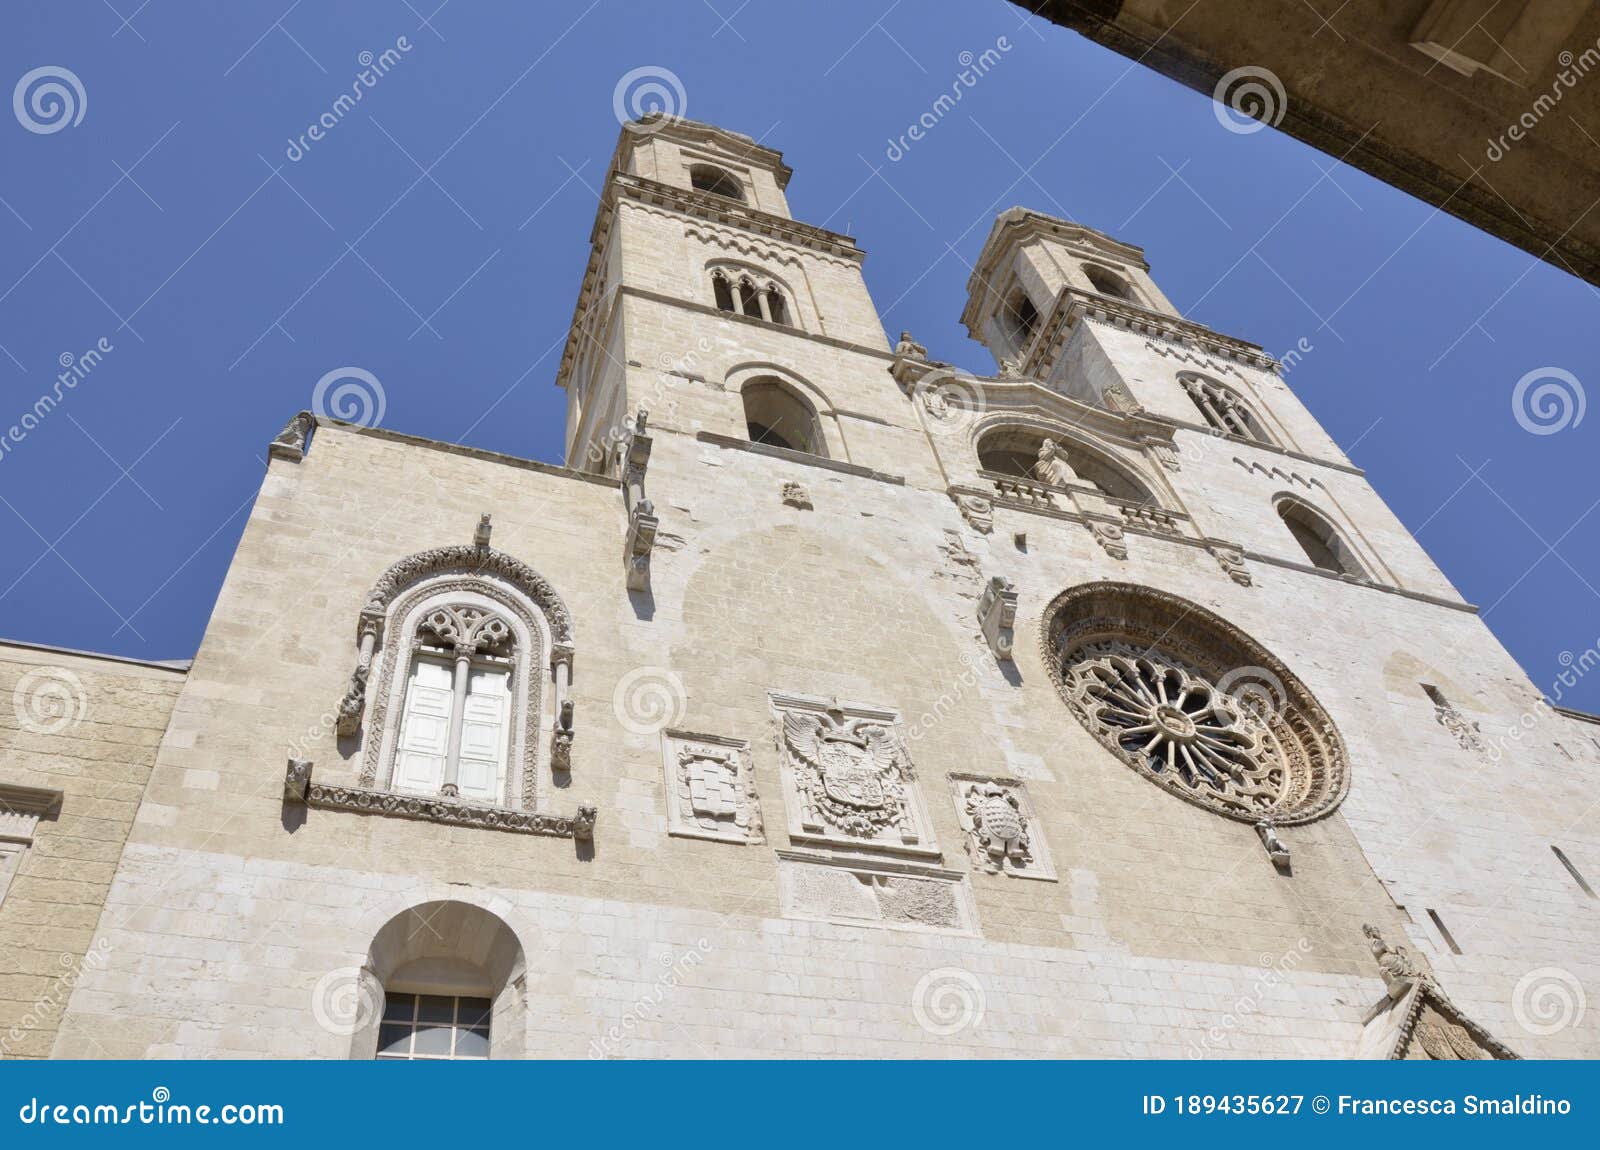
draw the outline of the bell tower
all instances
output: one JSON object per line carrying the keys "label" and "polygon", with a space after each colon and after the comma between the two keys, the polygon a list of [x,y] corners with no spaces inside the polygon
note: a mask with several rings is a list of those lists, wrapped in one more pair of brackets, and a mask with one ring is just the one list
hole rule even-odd
{"label": "bell tower", "polygon": [[567,453],[570,466],[615,476],[622,472],[620,445],[635,433],[638,411],[646,409],[659,467],[675,433],[785,451],[903,475],[935,466],[889,368],[894,356],[861,272],[864,254],[851,237],[794,219],[786,193],[792,172],[780,153],[745,135],[692,121],[656,116],[625,124],[611,162],[594,226],[591,253],[556,382],[568,391]]}

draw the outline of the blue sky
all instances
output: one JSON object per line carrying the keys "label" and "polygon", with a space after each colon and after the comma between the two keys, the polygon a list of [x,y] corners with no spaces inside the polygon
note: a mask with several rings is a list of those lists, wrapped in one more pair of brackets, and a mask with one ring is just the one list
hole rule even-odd
{"label": "blue sky", "polygon": [[[0,70],[6,88],[43,65],[70,70],[82,87],[81,120],[42,133],[0,114],[0,429],[55,389],[61,362],[106,342],[111,349],[37,426],[0,452],[0,635],[155,659],[193,654],[262,475],[265,444],[329,371],[355,365],[381,380],[388,428],[545,460],[561,459],[564,395],[552,383],[584,262],[599,184],[616,139],[615,88],[635,68],[669,70],[681,82],[684,114],[751,134],[787,154],[795,216],[855,235],[869,253],[865,272],[890,333],[909,327],[935,356],[980,371],[992,365],[957,323],[969,268],[997,211],[1016,203],[1072,218],[1143,246],[1162,287],[1188,317],[1280,352],[1308,342],[1290,382],[1543,689],[1600,635],[1600,521],[1592,465],[1600,416],[1536,435],[1514,417],[1513,390],[1530,373],[1570,372],[1579,395],[1595,362],[1582,345],[1597,314],[1595,289],[1277,133],[1226,131],[1212,102],[1000,1],[827,0],[804,7],[764,0],[449,2],[175,4],[165,0],[57,0],[8,10]],[[345,117],[294,161],[285,152],[383,49],[411,45]],[[960,105],[896,160],[887,148],[955,82],[964,56],[1000,52]],[[1571,704],[1600,711],[1600,676],[1566,694]]]}

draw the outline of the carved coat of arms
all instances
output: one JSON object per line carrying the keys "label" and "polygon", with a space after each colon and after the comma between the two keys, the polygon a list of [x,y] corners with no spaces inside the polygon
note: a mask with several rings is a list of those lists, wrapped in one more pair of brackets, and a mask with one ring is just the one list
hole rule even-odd
{"label": "carved coat of arms", "polygon": [[783,738],[799,769],[797,782],[806,810],[805,822],[813,829],[829,828],[853,836],[872,840],[891,828],[898,828],[903,841],[914,842],[918,838],[908,812],[904,783],[911,777],[910,766],[894,733],[881,722],[870,719],[851,720],[838,710],[825,713],[788,712],[783,715]]}

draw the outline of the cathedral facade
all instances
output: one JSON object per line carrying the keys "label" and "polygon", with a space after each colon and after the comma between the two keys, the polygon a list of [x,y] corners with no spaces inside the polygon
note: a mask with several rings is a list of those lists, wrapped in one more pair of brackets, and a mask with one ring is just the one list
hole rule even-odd
{"label": "cathedral facade", "polygon": [[564,468],[301,414],[271,443],[262,488],[192,665],[144,664],[19,645],[0,646],[0,682],[15,698],[0,767],[0,1050],[19,1057],[1597,1057],[1600,1025],[1583,1007],[1600,965],[1593,891],[1600,841],[1588,812],[1600,751],[1596,721],[1550,705],[1254,345],[1182,318],[1135,246],[1020,207],[998,216],[972,273],[963,322],[999,365],[985,378],[934,361],[909,333],[886,339],[854,239],[792,218],[782,156],[743,135],[687,121],[653,118],[624,128],[605,184],[557,383],[568,393]]}

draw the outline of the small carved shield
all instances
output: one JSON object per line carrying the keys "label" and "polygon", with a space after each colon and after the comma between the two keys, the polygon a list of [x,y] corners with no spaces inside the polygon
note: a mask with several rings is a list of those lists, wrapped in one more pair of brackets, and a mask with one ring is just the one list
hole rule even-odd
{"label": "small carved shield", "polygon": [[879,772],[863,749],[847,743],[826,743],[819,750],[820,773],[825,792],[834,801],[860,808],[880,808],[885,805],[886,797]]}
{"label": "small carved shield", "polygon": [[1023,834],[1024,826],[1021,814],[1002,794],[991,793],[974,795],[975,803],[973,810],[976,822],[991,839],[1003,842],[1012,842]]}

